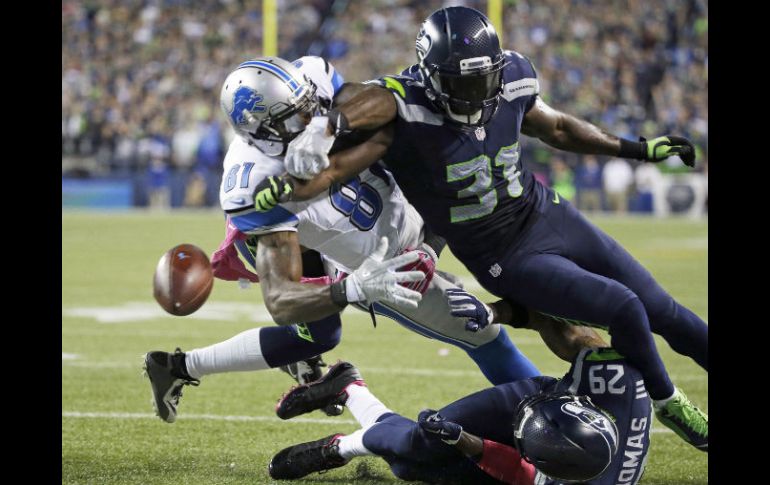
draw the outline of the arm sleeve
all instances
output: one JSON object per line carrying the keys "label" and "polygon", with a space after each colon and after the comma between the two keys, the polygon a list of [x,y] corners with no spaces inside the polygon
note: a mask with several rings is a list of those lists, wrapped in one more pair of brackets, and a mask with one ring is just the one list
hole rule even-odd
{"label": "arm sleeve", "polygon": [[477,464],[480,469],[495,479],[510,485],[534,485],[535,470],[534,466],[522,459],[519,453],[515,448],[489,440],[483,440],[483,452],[481,457]]}

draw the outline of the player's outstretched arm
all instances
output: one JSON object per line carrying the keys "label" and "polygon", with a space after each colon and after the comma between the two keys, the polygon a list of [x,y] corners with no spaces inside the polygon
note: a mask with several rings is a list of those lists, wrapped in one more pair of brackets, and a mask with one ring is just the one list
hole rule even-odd
{"label": "player's outstretched arm", "polygon": [[524,328],[538,331],[541,337],[551,351],[558,357],[571,363],[582,349],[588,347],[604,347],[609,346],[591,327],[576,325],[557,320],[551,317],[509,301],[500,300],[488,305],[492,310],[492,322],[497,323],[507,324],[517,328]]}
{"label": "player's outstretched arm", "polygon": [[304,180],[291,177],[293,185],[293,193],[290,200],[308,200],[323,192],[336,183],[345,182],[370,166],[384,156],[393,139],[393,126],[390,124],[380,129],[360,143],[346,149],[338,151],[330,155],[330,166],[311,180]]}
{"label": "player's outstretched arm", "polygon": [[314,117],[306,129],[289,144],[284,161],[288,173],[294,177],[305,180],[311,179],[330,166],[329,153],[338,137],[343,137],[355,130],[378,130],[396,118],[397,110],[396,102],[391,92],[384,88],[371,84],[349,83],[344,85],[334,98],[333,108],[324,116]]}
{"label": "player's outstretched arm", "polygon": [[670,156],[678,155],[687,166],[694,166],[695,156],[694,145],[684,137],[666,135],[648,141],[644,139],[638,142],[621,139],[588,122],[552,108],[538,97],[535,104],[525,116],[522,125],[521,132],[526,135],[535,137],[556,148],[577,153],[616,156],[656,162],[664,160]]}

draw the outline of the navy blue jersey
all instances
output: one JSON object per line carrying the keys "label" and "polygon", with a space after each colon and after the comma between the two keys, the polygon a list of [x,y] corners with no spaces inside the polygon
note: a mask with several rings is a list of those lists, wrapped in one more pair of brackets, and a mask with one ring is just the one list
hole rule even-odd
{"label": "navy blue jersey", "polygon": [[[589,396],[594,404],[606,411],[614,418],[618,431],[618,452],[607,470],[598,478],[587,483],[591,485],[629,485],[636,484],[643,474],[650,443],[650,431],[652,424],[652,403],[645,389],[643,378],[638,370],[628,365],[623,357],[613,349],[607,348],[594,351],[586,349],[581,352],[566,375],[556,386],[561,389],[565,389],[574,394]],[[535,485],[561,485],[561,482],[539,475],[535,481]]]}
{"label": "navy blue jersey", "polygon": [[[567,374],[560,380],[544,376],[503,384],[474,393],[450,404],[438,412],[448,420],[456,422],[469,432],[483,438],[514,446],[512,428],[503,423],[512,423],[517,407],[521,400],[535,393],[552,391],[555,387],[577,395],[588,395],[595,405],[601,408],[613,417],[618,430],[618,451],[608,469],[598,478],[587,483],[591,485],[635,485],[643,473],[650,442],[650,431],[652,423],[652,403],[646,392],[641,374],[612,348],[594,350],[586,349],[580,352]],[[539,473],[534,485],[562,485]]]}
{"label": "navy blue jersey", "polygon": [[519,136],[523,117],[533,107],[539,88],[535,70],[527,58],[511,51],[506,51],[507,64],[502,72],[503,90],[498,109],[490,121],[482,127],[461,125],[445,117],[443,110],[428,98],[421,75],[416,65],[406,70],[399,76],[385,76],[378,81],[393,92],[398,106],[394,140],[384,158],[408,200],[416,207],[431,230],[445,238],[453,252],[460,257],[482,251],[497,254],[498,245],[512,242],[526,225],[540,197],[533,189],[536,182],[531,173],[523,170],[520,158]]}

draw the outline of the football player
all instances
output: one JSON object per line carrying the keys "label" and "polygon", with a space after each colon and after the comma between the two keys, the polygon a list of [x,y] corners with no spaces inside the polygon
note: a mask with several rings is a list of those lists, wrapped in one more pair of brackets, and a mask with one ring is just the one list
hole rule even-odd
{"label": "football player", "polygon": [[[640,373],[615,351],[607,346],[591,328],[586,330],[572,346],[568,356],[573,365],[560,380],[541,376],[500,385],[471,394],[438,410],[423,410],[415,422],[393,412],[370,392],[356,368],[347,362],[338,363],[320,380],[293,389],[283,397],[276,408],[279,416],[288,419],[332,403],[344,403],[362,427],[349,435],[335,434],[322,439],[288,447],[275,455],[269,465],[269,474],[276,479],[296,479],[311,473],[343,466],[355,457],[372,455],[383,457],[398,478],[433,483],[473,484],[498,483],[521,485],[556,485],[564,482],[597,485],[636,484],[643,473],[649,448],[652,405],[644,387]],[[553,324],[534,314],[531,326]]]}
{"label": "football player", "polygon": [[[641,372],[660,420],[697,449],[708,451],[708,418],[672,382],[657,351],[652,333],[660,334],[676,352],[690,357],[708,371],[708,325],[695,314],[674,300],[621,245],[587,220],[567,201],[540,183],[521,165],[519,133],[538,138],[553,147],[580,153],[617,156],[655,162],[677,155],[689,166],[694,166],[695,149],[689,140],[673,135],[635,142],[618,138],[587,122],[551,108],[540,98],[537,74],[529,59],[516,52],[502,50],[493,25],[482,13],[467,7],[447,7],[434,12],[423,24],[416,40],[417,63],[396,76],[385,76],[327,114],[316,119],[290,144],[285,161],[288,172],[308,183],[282,183],[282,190],[257,199],[308,197],[382,159],[407,197],[434,232],[445,239],[452,251],[490,293],[576,324],[591,322],[610,331],[612,346]],[[354,129],[379,129],[387,147],[354,157],[339,157],[330,165],[326,152],[333,141]],[[311,178],[326,167],[319,177]]]}
{"label": "football player", "polygon": [[[144,365],[152,387],[156,412],[165,422],[174,422],[183,385],[198,385],[200,377],[214,373],[255,370],[285,366],[316,356],[336,346],[341,336],[340,311],[350,303],[388,317],[417,333],[455,345],[467,352],[493,384],[539,375],[534,365],[513,345],[503,327],[492,323],[495,311],[433,270],[437,257],[430,245],[425,243],[425,229],[420,215],[406,201],[391,174],[375,165],[306,202],[289,202],[261,212],[255,209],[254,193],[258,184],[268,177],[285,174],[283,155],[289,141],[303,130],[314,114],[325,111],[342,84],[341,76],[326,61],[318,57],[304,57],[292,63],[279,58],[261,58],[242,63],[222,84],[221,107],[238,136],[232,141],[224,161],[220,200],[227,217],[227,237],[212,261],[217,276],[229,279],[244,277],[260,283],[266,307],[279,326],[250,329],[223,342],[186,352],[148,352]],[[464,302],[466,309],[483,314],[471,332],[466,330],[466,318],[451,315],[451,299]],[[394,269],[409,263],[420,263],[415,268],[393,273]],[[377,144],[377,140],[367,140],[350,153]],[[238,253],[256,270],[256,276],[241,264]],[[303,275],[321,277],[316,283],[299,281]],[[317,251],[302,257],[303,247]],[[405,282],[414,285],[411,289],[398,285]]]}

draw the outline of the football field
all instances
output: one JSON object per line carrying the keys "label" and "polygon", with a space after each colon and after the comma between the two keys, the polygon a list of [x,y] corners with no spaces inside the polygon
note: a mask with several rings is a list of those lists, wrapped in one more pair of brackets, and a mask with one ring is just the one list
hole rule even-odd
{"label": "football field", "polygon": [[[176,424],[166,424],[153,414],[149,381],[142,376],[143,355],[149,350],[189,350],[221,341],[249,328],[272,325],[257,285],[242,290],[236,283],[217,280],[206,305],[189,317],[173,317],[162,310],[152,298],[152,276],[160,255],[176,244],[193,243],[211,255],[224,235],[223,217],[219,211],[159,213],[62,212],[62,484],[273,484],[267,473],[267,464],[274,453],[289,445],[356,430],[357,426],[349,412],[332,419],[317,411],[285,422],[274,416],[274,403],[295,382],[278,370],[205,376],[198,387],[185,387]],[[346,359],[359,367],[370,389],[391,409],[413,419],[422,408],[436,408],[490,385],[463,351],[411,332],[381,316],[375,329],[368,314],[349,308],[344,311],[342,344],[323,356],[328,363]],[[628,249],[678,301],[708,321],[708,221],[603,216],[590,218]],[[708,458],[655,421],[647,468],[642,485],[707,484]],[[673,380],[692,401],[708,413],[708,375],[690,359],[675,354],[661,338],[655,339]],[[381,458],[357,459],[345,467],[295,482],[308,484],[397,483]],[[569,366],[551,354],[534,331],[507,329],[512,340],[546,374],[561,377]],[[438,267],[462,276],[469,290],[488,300],[493,299],[446,250]]]}

